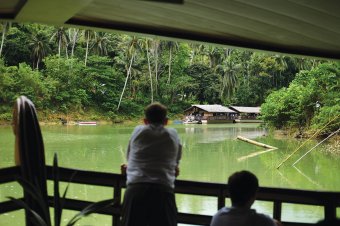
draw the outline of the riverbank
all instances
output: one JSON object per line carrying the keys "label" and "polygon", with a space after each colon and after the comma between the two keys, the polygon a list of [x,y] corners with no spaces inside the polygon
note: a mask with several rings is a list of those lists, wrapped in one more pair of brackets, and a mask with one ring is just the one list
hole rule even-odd
{"label": "riverbank", "polygon": [[[340,157],[340,135],[338,134],[332,137],[324,143],[324,147],[325,148],[321,149],[321,152],[335,156]],[[305,135],[300,137],[296,136],[296,131],[290,130],[274,130],[270,131],[272,132],[275,138],[280,139],[288,138],[303,139],[307,139],[311,137],[313,135]],[[324,137],[315,138],[315,139],[320,142],[321,141],[325,138]]]}

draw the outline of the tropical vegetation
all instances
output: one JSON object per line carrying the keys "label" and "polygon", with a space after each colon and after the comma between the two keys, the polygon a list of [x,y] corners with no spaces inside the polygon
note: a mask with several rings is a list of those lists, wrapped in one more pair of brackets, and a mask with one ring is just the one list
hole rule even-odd
{"label": "tropical vegetation", "polygon": [[[26,95],[34,102],[42,119],[49,120],[64,117],[76,119],[99,119],[119,121],[123,118],[139,117],[144,106],[154,101],[159,101],[168,106],[172,115],[181,113],[192,104],[215,104],[249,106],[260,106],[263,102],[263,118],[267,123],[276,127],[296,126],[301,128],[312,125],[318,127],[339,111],[339,78],[339,64],[314,59],[255,52],[201,43],[191,43],[179,41],[111,33],[74,28],[54,27],[37,24],[12,24],[3,21],[0,28],[1,33],[0,58],[0,120],[10,120],[12,104],[17,96]],[[315,102],[320,101],[321,105],[316,115]]]}

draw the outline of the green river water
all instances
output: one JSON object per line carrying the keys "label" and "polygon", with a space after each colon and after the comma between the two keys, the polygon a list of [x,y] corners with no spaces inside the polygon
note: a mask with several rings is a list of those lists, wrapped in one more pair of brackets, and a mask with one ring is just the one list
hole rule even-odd
{"label": "green river water", "polygon": [[[299,162],[295,168],[291,166],[301,155],[313,147],[318,141],[308,141],[279,171],[275,168],[283,159],[305,141],[281,137],[277,138],[267,134],[266,130],[259,128],[259,124],[223,124],[218,125],[172,125],[179,133],[183,146],[183,154],[180,166],[181,172],[179,179],[188,180],[225,183],[230,174],[239,170],[249,170],[256,174],[259,179],[260,186],[327,191],[340,191],[340,169],[339,158],[320,152],[321,146],[315,149]],[[45,147],[47,164],[52,165],[53,154],[57,152],[60,166],[106,172],[119,173],[120,164],[125,162],[125,152],[133,127],[110,125],[101,125],[97,126],[43,126],[42,130]],[[179,211],[183,212],[213,215],[217,210],[217,198],[181,195],[175,195]],[[323,208],[303,205],[283,204],[282,221],[315,222],[323,217]],[[71,184],[67,197],[95,201],[112,198],[112,188]],[[14,137],[10,127],[0,127],[0,168],[7,167],[14,165]],[[24,225],[24,218],[23,211],[17,211],[0,215],[0,226]],[[0,184],[0,201],[5,201],[7,196],[22,197],[22,190],[17,183]],[[111,225],[111,217],[99,215],[93,215],[80,221],[78,225],[97,225],[102,226]],[[235,139],[239,135],[279,148],[275,150],[252,156],[253,153],[262,151],[266,149]],[[254,206],[258,211],[271,215],[272,203],[256,201]],[[72,211],[66,211],[63,215],[64,222],[76,213]],[[49,184],[49,191],[52,192],[52,184]],[[340,216],[339,208],[336,213]],[[65,184],[61,185],[63,191]]]}

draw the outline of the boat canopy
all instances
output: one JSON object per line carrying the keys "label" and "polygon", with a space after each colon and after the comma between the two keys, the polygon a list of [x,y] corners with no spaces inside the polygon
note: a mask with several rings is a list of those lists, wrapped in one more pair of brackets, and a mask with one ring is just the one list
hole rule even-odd
{"label": "boat canopy", "polygon": [[340,5],[338,0],[235,0],[104,0],[1,0],[0,7],[0,19],[15,22],[35,22],[58,26],[78,26],[85,29],[91,28],[99,30],[112,31],[121,31],[132,34],[147,34],[153,36],[174,38],[176,40],[189,40],[226,45],[232,47],[242,47],[248,49],[253,49],[326,58],[340,59]]}

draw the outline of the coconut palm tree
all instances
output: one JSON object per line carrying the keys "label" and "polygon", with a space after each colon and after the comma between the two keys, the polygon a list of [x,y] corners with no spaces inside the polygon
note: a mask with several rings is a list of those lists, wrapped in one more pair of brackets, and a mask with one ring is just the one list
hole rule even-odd
{"label": "coconut palm tree", "polygon": [[74,51],[76,43],[79,38],[79,33],[80,29],[75,28],[71,28],[69,29],[68,30],[68,34],[71,45],[71,57],[72,59],[74,55]]}
{"label": "coconut palm tree", "polygon": [[222,64],[216,66],[215,70],[221,77],[221,87],[220,96],[222,100],[229,99],[230,99],[235,92],[239,83],[238,82],[237,73],[240,67],[231,60],[230,57],[226,57],[228,58],[224,60]]}
{"label": "coconut palm tree", "polygon": [[127,70],[126,77],[124,85],[117,108],[117,112],[119,109],[121,104],[122,98],[124,94],[129,77],[131,73],[132,64],[138,52],[141,50],[140,41],[136,36],[125,36],[125,41],[124,39],[122,43],[120,43],[120,46],[125,52],[126,59],[129,59],[129,65]]}
{"label": "coconut palm tree", "polygon": [[1,58],[4,43],[6,35],[6,34],[10,28],[11,26],[11,22],[3,21],[5,22],[1,22],[1,28],[2,32],[1,30],[2,35],[0,47],[0,56]]}
{"label": "coconut palm tree", "polygon": [[151,42],[151,39],[147,38],[143,39],[145,40],[142,40],[141,44],[141,48],[144,49],[145,49],[148,63],[148,67],[150,83],[151,99],[151,104],[153,101],[153,81],[151,68],[150,57],[149,47]]}
{"label": "coconut palm tree", "polygon": [[95,32],[91,30],[84,30],[83,33],[83,35],[86,41],[86,46],[85,59],[84,64],[86,68],[88,56],[89,50],[89,46],[90,42],[94,39],[95,35]]}
{"label": "coconut palm tree", "polygon": [[32,36],[29,45],[32,49],[31,50],[31,54],[33,61],[33,68],[39,69],[39,64],[48,53],[50,50],[50,48],[48,44],[48,40],[47,37],[40,33],[37,34],[33,35]]}
{"label": "coconut palm tree", "polygon": [[166,44],[165,45],[169,52],[168,70],[168,77],[167,84],[170,84],[171,74],[171,66],[172,56],[172,52],[173,52],[177,51],[179,47],[177,42],[172,41],[168,41],[164,43]]}
{"label": "coconut palm tree", "polygon": [[104,32],[96,32],[94,36],[93,45],[91,46],[91,50],[97,54],[97,55],[104,56],[108,54],[107,48],[109,43],[108,34]]}
{"label": "coconut palm tree", "polygon": [[161,43],[159,39],[154,39],[151,41],[151,45],[150,52],[153,56],[155,64],[155,92],[157,96],[158,94],[158,81],[159,73],[158,75],[159,69],[159,62],[158,62],[161,49]]}
{"label": "coconut palm tree", "polygon": [[55,40],[56,43],[58,43],[58,52],[59,58],[61,55],[61,49],[64,48],[65,48],[66,58],[68,58],[68,52],[67,48],[69,43],[69,38],[66,32],[66,28],[62,27],[58,27],[60,28],[56,28],[50,39],[50,41]]}

